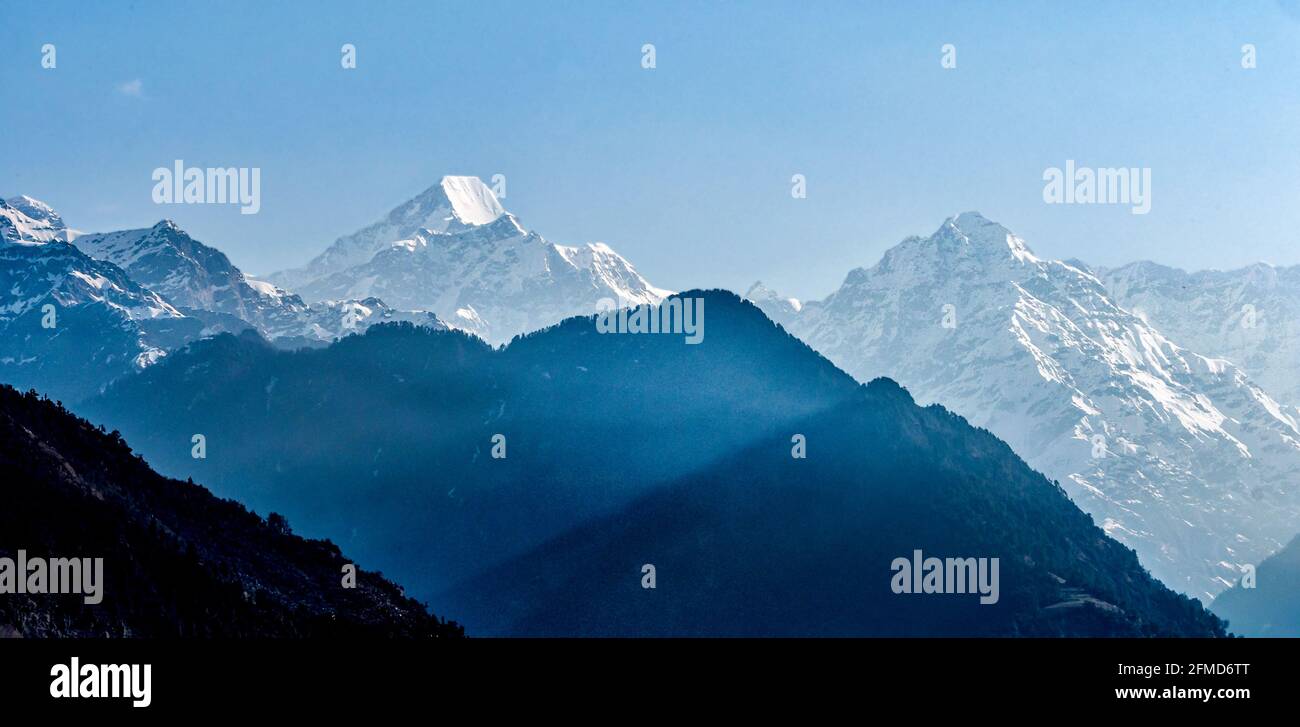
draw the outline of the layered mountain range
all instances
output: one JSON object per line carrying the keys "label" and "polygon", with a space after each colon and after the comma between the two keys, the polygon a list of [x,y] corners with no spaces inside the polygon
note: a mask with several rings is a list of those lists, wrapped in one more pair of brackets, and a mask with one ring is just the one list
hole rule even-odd
{"label": "layered mountain range", "polygon": [[1001,437],[1032,466],[1058,481],[1081,507],[1096,516],[1107,533],[1136,549],[1144,564],[1171,587],[1207,600],[1236,581],[1242,566],[1260,561],[1296,534],[1300,515],[1300,429],[1295,410],[1281,404],[1233,362],[1186,349],[1149,322],[1117,304],[1106,284],[1081,263],[1039,259],[1018,236],[974,212],[951,217],[931,236],[905,239],[873,266],[850,271],[842,286],[825,300],[799,303],[757,284],[748,294],[767,314],[861,381],[884,375],[896,379],[921,402],[938,402]]}
{"label": "layered mountain range", "polygon": [[[866,400],[891,412],[892,424],[864,424],[855,407],[861,383],[888,375],[924,404],[938,403],[1002,439],[1033,468],[1044,473],[1167,585],[1206,602],[1300,531],[1300,414],[1286,390],[1291,312],[1287,271],[1191,275],[1145,263],[1109,271],[1039,258],[1013,233],[973,212],[950,218],[933,235],[906,239],[823,301],[802,303],[755,284],[746,297],[827,360],[779,335],[761,315],[719,293],[707,294],[709,327],[702,355],[659,346],[669,337],[599,336],[584,317],[606,299],[625,305],[659,305],[667,295],[604,244],[559,246],[526,229],[477,177],[446,177],[375,223],[338,239],[305,267],[256,280],[168,219],[143,229],[87,234],[70,229],[52,208],[27,196],[0,200],[0,379],[79,404],[78,411],[118,428],[167,475],[195,478],[256,508],[287,512],[310,533],[338,538],[421,593],[464,608],[482,633],[636,633],[752,633],[928,633],[884,602],[875,615],[903,619],[895,632],[842,613],[823,630],[787,611],[756,615],[749,625],[688,621],[692,608],[740,602],[740,574],[714,559],[678,563],[704,586],[672,604],[659,629],[607,572],[629,547],[685,553],[693,541],[716,540],[718,558],[795,558],[757,541],[784,542],[780,522],[751,508],[744,532],[725,530],[721,510],[743,507],[728,470],[760,483],[753,502],[815,519],[831,501],[855,513],[881,500],[835,500],[864,487],[883,487],[889,503],[907,496],[890,488],[909,481],[1003,529],[1038,526],[1003,520],[938,483],[991,456],[980,443],[944,450],[938,439],[967,442],[966,426],[917,419],[873,382]],[[1215,633],[1185,606],[1125,590],[1090,570],[1070,572],[1029,541],[1008,557],[1053,563],[1007,614],[980,631],[971,612],[940,633]],[[783,473],[792,429],[834,442],[839,463],[816,463],[815,504],[802,503],[736,453]],[[873,468],[859,456],[887,456],[876,443],[841,436],[827,421],[854,435],[904,437],[920,448]],[[832,543],[789,525],[822,547],[827,561],[884,547],[845,530]],[[547,584],[580,577],[589,589],[514,588],[531,571],[545,572]],[[1068,547],[1073,557],[1110,562],[1130,585],[1139,581],[1117,557]],[[801,586],[839,598],[831,572],[814,570]],[[691,515],[680,530],[646,530],[681,506]],[[1024,494],[986,481],[997,512]],[[511,456],[498,462],[488,454],[495,434],[508,436]],[[211,457],[189,457],[192,434],[209,437]],[[975,533],[963,531],[951,545],[994,547]],[[742,331],[717,344],[719,314]],[[916,468],[927,458],[953,462],[954,472]],[[845,461],[873,474],[872,485],[839,468]],[[1087,614],[1088,627],[1047,614]],[[773,595],[783,586],[747,571]],[[614,614],[604,627],[587,607]]]}
{"label": "layered mountain range", "polygon": [[87,256],[68,241],[76,236],[50,207],[28,197],[0,199],[0,380],[22,387],[35,387],[54,396],[75,400],[93,394],[105,382],[143,368],[201,332],[202,324],[187,317],[161,296],[134,281],[116,265]]}
{"label": "layered mountain range", "polygon": [[[682,335],[601,334],[592,317],[577,317],[495,349],[472,335],[396,324],[377,326],[318,351],[278,351],[257,337],[222,335],[193,345],[140,374],[119,381],[84,407],[92,418],[118,428],[154,464],[174,476],[192,475],[258,508],[284,512],[303,533],[331,536],[464,623],[471,633],[522,635],[1221,635],[1223,625],[1193,600],[1177,595],[1150,577],[1131,551],[1108,537],[1051,482],[1034,472],[1003,443],[940,407],[920,408],[891,380],[859,384],[730,292],[692,291],[708,315],[707,337],[698,345],[685,345]],[[919,551],[941,558],[999,559],[999,596],[983,605],[972,584],[937,596],[892,591],[891,562]],[[206,435],[206,458],[191,457],[193,433]],[[645,586],[646,565],[656,568],[655,588]],[[796,457],[794,439],[807,447]]]}
{"label": "layered mountain range", "polygon": [[311,304],[270,284],[247,277],[220,251],[194,239],[169,219],[150,228],[90,234],[68,229],[61,216],[46,204],[24,195],[0,200],[0,370],[0,380],[25,388],[32,387],[57,398],[76,401],[98,392],[108,381],[140,370],[187,343],[217,333],[252,329],[283,347],[318,346],[381,321],[406,321],[434,327],[446,326],[431,312],[399,310],[376,298],[329,300]]}
{"label": "layered mountain range", "polygon": [[[556,245],[527,230],[502,207],[492,191],[477,178],[448,176],[368,227],[338,240],[305,268],[272,276],[272,280],[295,283],[302,295],[246,275],[219,250],[193,238],[168,218],[149,228],[87,234],[69,228],[54,208],[24,195],[0,200],[0,339],[0,379],[74,402],[94,394],[111,380],[138,371],[189,342],[218,333],[252,329],[281,347],[320,346],[379,322],[405,321],[437,328],[452,325],[499,344],[572,315],[593,311],[606,298],[622,305],[659,302],[667,292],[650,285],[627,261],[601,242],[575,247]],[[57,308],[51,320],[46,304]]]}
{"label": "layered mountain range", "polygon": [[150,228],[98,234],[82,234],[75,238],[75,245],[89,256],[118,265],[134,280],[155,291],[186,314],[204,322],[207,333],[236,332],[250,326],[269,339],[291,347],[296,343],[324,343],[380,321],[405,320],[423,325],[442,326],[435,315],[426,312],[397,310],[378,298],[325,300],[308,306],[301,298],[269,283],[249,278],[218,250],[197,241],[168,219]]}

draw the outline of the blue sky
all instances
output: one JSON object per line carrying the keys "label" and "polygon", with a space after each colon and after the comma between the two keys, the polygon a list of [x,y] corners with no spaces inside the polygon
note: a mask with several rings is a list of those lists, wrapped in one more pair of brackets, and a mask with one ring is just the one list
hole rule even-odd
{"label": "blue sky", "polygon": [[[950,214],[974,208],[1023,235],[1038,254],[1111,265],[1145,257],[1188,268],[1300,263],[1300,0],[1252,2],[926,3],[739,2],[209,3],[5,3],[0,31],[0,194],[27,193],[53,204],[75,228],[94,231],[145,226],[168,216],[254,274],[297,265],[447,174],[507,175],[509,208],[529,227],[558,243],[606,241],[662,287],[745,287],[759,278],[784,294],[819,298],[834,289],[851,267],[872,264],[903,236],[930,233]],[[153,205],[151,171],[178,158],[191,165],[261,167],[261,213],[241,216],[236,206]],[[1133,216],[1126,206],[1044,205],[1042,173],[1068,159],[1085,166],[1151,167],[1152,212]],[[345,42],[357,46],[357,70],[342,70],[339,49]],[[57,69],[40,68],[43,43],[57,45]],[[1259,67],[1242,70],[1240,47],[1255,44]],[[957,69],[940,68],[940,46],[957,47]],[[789,178],[807,176],[808,198],[792,199]],[[641,69],[642,44],[656,44],[657,68]]]}

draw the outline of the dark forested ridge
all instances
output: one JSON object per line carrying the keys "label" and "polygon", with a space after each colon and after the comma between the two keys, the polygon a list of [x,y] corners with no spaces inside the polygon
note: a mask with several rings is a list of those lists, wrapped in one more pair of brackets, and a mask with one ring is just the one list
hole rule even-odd
{"label": "dark forested ridge", "polygon": [[[695,291],[705,299],[705,340],[694,346],[673,335],[598,335],[592,318],[574,318],[496,349],[462,333],[383,325],[320,350],[282,352],[251,336],[222,336],[195,344],[140,374],[121,380],[83,409],[92,419],[117,428],[164,473],[193,477],[256,508],[284,512],[304,532],[338,539],[352,553],[453,613],[474,634],[874,635],[1223,635],[1222,621],[1148,576],[1132,552],[1109,538],[1052,483],[1028,468],[1003,442],[939,407],[920,408],[891,380],[860,385],[734,294]],[[913,595],[890,592],[890,562],[918,550],[935,557],[1001,559],[1000,601],[982,606],[972,594]],[[207,459],[189,456],[194,433],[207,436]],[[642,589],[642,565],[656,565],[660,585]],[[807,458],[791,458],[791,436],[806,435]],[[489,456],[497,434],[505,436],[506,458]]]}
{"label": "dark forested ridge", "polygon": [[460,626],[439,620],[379,574],[358,571],[355,589],[343,589],[343,565],[349,562],[332,543],[294,536],[281,516],[265,520],[235,502],[219,499],[201,486],[161,477],[128,448],[116,432],[107,433],[68,413],[60,404],[0,385],[0,557],[16,560],[20,550],[29,558],[103,558],[102,602],[92,605],[76,594],[0,593],[0,635],[32,637],[125,636],[367,636],[442,637],[461,635]]}
{"label": "dark forested ridge", "polygon": [[[1096,636],[1223,635],[1222,625],[1195,601],[1170,591],[1147,574],[1132,551],[1109,538],[1054,485],[1023,465],[1002,442],[937,406],[921,410],[895,382],[878,378],[851,401],[795,426],[823,455],[792,459],[786,438],[771,437],[639,499],[616,514],[583,525],[439,598],[467,615],[480,633],[509,635],[651,635]],[[889,589],[892,559],[911,556],[914,548],[937,557],[999,557],[1001,593],[997,604],[981,605],[973,595],[897,595]],[[643,588],[640,569],[647,563],[655,566],[655,589]]]}

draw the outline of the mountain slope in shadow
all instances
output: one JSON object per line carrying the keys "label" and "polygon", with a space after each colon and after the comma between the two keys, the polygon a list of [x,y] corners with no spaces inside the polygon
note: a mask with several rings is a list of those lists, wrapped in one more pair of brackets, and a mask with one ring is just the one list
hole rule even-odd
{"label": "mountain slope in shadow", "polygon": [[[784,431],[784,422],[822,412],[853,396],[859,385],[732,294],[710,294],[706,342],[687,346],[680,336],[598,335],[590,318],[574,318],[496,350],[470,335],[398,325],[379,326],[322,350],[278,351],[254,336],[221,336],[194,344],[81,408],[93,420],[117,429],[163,473],[192,478],[257,510],[283,512],[303,533],[334,538],[360,561],[376,564],[424,598],[592,518],[615,511],[649,489],[699,468],[769,432]],[[206,437],[206,459],[191,457],[194,434]],[[504,436],[505,458],[493,458],[494,436]]]}
{"label": "mountain slope in shadow", "polygon": [[[353,636],[444,637],[463,635],[460,625],[439,620],[381,575],[357,570],[354,588],[344,588],[344,565],[350,563],[331,542],[307,540],[291,534],[282,517],[265,520],[234,502],[218,499],[203,487],[158,476],[124,444],[117,432],[105,433],[46,399],[0,385],[0,471],[5,472],[0,520],[0,554],[10,575],[40,587],[15,594],[13,580],[0,598],[0,636],[47,637],[175,637]],[[48,594],[56,559],[102,559],[102,579],[90,581],[99,598],[73,593]],[[49,568],[36,582],[15,564],[39,560]]]}
{"label": "mountain slope in shadow", "polygon": [[1254,587],[1244,587],[1241,582],[1218,596],[1211,606],[1213,612],[1228,621],[1232,631],[1238,635],[1260,637],[1300,637],[1300,536],[1296,536],[1283,549],[1261,562],[1256,570]]}
{"label": "mountain slope in shadow", "polygon": [[[772,436],[670,486],[647,494],[618,513],[580,527],[438,598],[468,616],[477,634],[557,636],[698,635],[757,636],[1080,636],[1223,635],[1222,626],[1196,602],[1170,591],[1148,575],[1132,551],[1109,538],[1071,503],[1060,488],[1026,467],[1001,441],[937,406],[921,409],[892,381],[878,378],[853,400],[801,423],[792,430],[806,437],[807,458],[793,458],[788,435]],[[912,559],[915,550],[939,558],[998,558],[999,568],[997,602],[982,605],[973,582],[965,593],[901,594],[891,590],[895,558]],[[645,566],[654,566],[654,588],[647,587]]]}
{"label": "mountain slope in shadow", "polygon": [[[705,302],[705,338],[694,346],[678,335],[599,335],[591,318],[574,318],[496,349],[462,333],[383,325],[319,351],[280,352],[251,337],[223,336],[194,345],[141,374],[119,382],[84,409],[91,418],[117,428],[161,470],[176,476],[194,475],[225,495],[286,514],[306,532],[339,538],[357,557],[380,566],[424,598],[438,594],[467,609],[456,618],[491,633],[712,634],[1222,634],[1220,621],[1150,578],[1129,551],[1110,540],[1052,483],[1033,472],[1000,441],[940,408],[920,409],[891,381],[862,386],[730,292],[691,292]],[[999,557],[1003,594],[997,605],[971,607],[969,597],[907,597],[890,592],[890,562],[916,549],[937,557]],[[687,586],[668,614],[619,596],[626,587],[643,597],[639,568],[647,562],[664,569],[664,584],[652,596]],[[207,459],[189,456],[194,433],[207,436]],[[807,436],[808,458],[791,458],[792,435]]]}

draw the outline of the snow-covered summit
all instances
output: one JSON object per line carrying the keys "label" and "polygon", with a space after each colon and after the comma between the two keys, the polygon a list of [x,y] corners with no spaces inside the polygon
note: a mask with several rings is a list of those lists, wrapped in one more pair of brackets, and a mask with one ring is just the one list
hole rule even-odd
{"label": "snow-covered summit", "polygon": [[411,239],[422,230],[438,233],[458,233],[474,227],[491,223],[506,213],[493,191],[476,176],[443,176],[440,181],[392,210],[379,220],[355,232],[339,238],[303,268],[278,272],[268,277],[269,282],[295,290],[323,277],[369,261],[374,255],[397,241]]}
{"label": "snow-covered summit", "polygon": [[90,257],[116,264],[137,281],[166,298],[186,314],[203,322],[204,332],[237,331],[250,326],[269,339],[286,346],[320,344],[363,330],[375,322],[403,320],[433,327],[445,327],[432,313],[396,310],[381,300],[334,300],[308,305],[298,296],[265,281],[249,278],[222,252],[193,238],[169,218],[149,228],[82,235],[73,243]]}
{"label": "snow-covered summit", "polygon": [[629,304],[656,304],[670,293],[652,285],[624,258],[602,241],[573,246],[556,244],[525,228],[518,218],[503,209],[487,186],[474,177],[444,177],[438,184],[390,212],[384,219],[337,241],[304,269],[270,277],[273,282],[297,280],[299,284],[288,286],[307,301],[378,297],[396,308],[431,311],[444,320],[475,333],[494,343],[505,343],[515,335],[551,325],[567,317],[596,311],[600,299],[609,299]]}
{"label": "snow-covered summit", "polygon": [[70,401],[95,393],[106,382],[149,365],[202,328],[154,291],[142,286],[112,262],[95,259],[68,242],[78,236],[51,207],[27,195],[0,199],[0,380]]}
{"label": "snow-covered summit", "polygon": [[300,289],[304,300],[355,299],[376,296],[399,308],[430,311],[451,324],[474,333],[495,344],[507,342],[516,335],[541,328],[572,316],[596,311],[601,298],[629,304],[656,304],[670,293],[648,283],[629,262],[606,245],[598,243],[579,246],[557,245],[522,227],[513,215],[506,213],[489,223],[453,233],[423,229],[406,239],[392,242],[366,263],[326,276]]}
{"label": "snow-covered summit", "polygon": [[1241,564],[1257,562],[1292,536],[1300,509],[1300,490],[1288,484],[1300,477],[1300,427],[1296,411],[1283,406],[1231,362],[1187,350],[1137,315],[1115,304],[1105,285],[1084,266],[1037,257],[1015,233],[972,212],[947,219],[931,236],[908,238],[889,250],[876,265],[851,271],[838,291],[796,310],[764,287],[749,297],[770,316],[861,381],[884,375],[899,381],[922,403],[939,403],[998,435],[1033,466],[1058,481],[1108,533],[1137,550],[1144,564],[1172,588],[1207,599],[1230,584]]}
{"label": "snow-covered summit", "polygon": [[44,202],[26,195],[15,195],[0,199],[0,243],[25,244],[42,244],[52,242],[68,242],[79,233],[68,228],[59,214]]}
{"label": "snow-covered summit", "polygon": [[[935,233],[927,237],[911,236],[886,252],[882,262],[887,265],[892,259],[932,255],[937,259],[948,263],[947,267],[956,273],[965,265],[985,266],[990,264],[997,265],[1023,266],[1041,262],[1029,249],[1025,241],[1003,226],[986,218],[978,212],[966,212],[946,218]],[[928,251],[923,253],[917,248],[922,248]]]}
{"label": "snow-covered summit", "polygon": [[432,190],[440,190],[450,205],[452,217],[463,224],[480,225],[489,223],[506,212],[492,190],[477,177],[469,176],[444,176]]}

